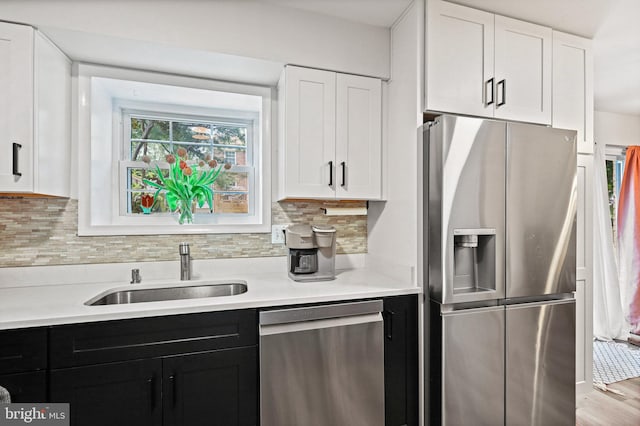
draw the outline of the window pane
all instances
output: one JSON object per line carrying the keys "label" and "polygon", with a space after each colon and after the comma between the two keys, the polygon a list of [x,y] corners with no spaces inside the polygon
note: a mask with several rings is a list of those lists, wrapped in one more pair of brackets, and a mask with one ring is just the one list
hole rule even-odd
{"label": "window pane", "polygon": [[[143,195],[147,197],[153,197],[155,193],[151,192],[144,192],[134,191],[128,193],[129,200],[129,204],[131,209],[128,213],[139,214],[143,214],[142,203]],[[151,209],[151,213],[165,213],[169,212],[169,210],[166,201],[165,194],[161,192],[156,199],[153,200],[153,204]],[[146,205],[150,204],[152,203],[148,201]]]}
{"label": "window pane", "polygon": [[237,213],[245,214],[249,212],[248,203],[248,193],[214,193],[214,212],[219,213]]}
{"label": "window pane", "polygon": [[246,133],[247,135],[246,127],[217,126],[213,126],[213,138],[215,144],[226,145],[247,147],[246,138]]}
{"label": "window pane", "polygon": [[211,144],[211,125],[195,122],[177,122],[172,122],[173,136],[173,140],[180,142],[201,143],[207,145]]}
{"label": "window pane", "polygon": [[214,191],[237,191],[244,192],[248,191],[248,172],[226,172],[220,174],[214,183]]}
{"label": "window pane", "polygon": [[211,150],[210,145],[199,144],[197,145],[174,143],[174,151],[177,151],[178,148],[185,148],[187,151],[187,156],[189,160],[204,160],[207,155],[211,155]]}
{"label": "window pane", "polygon": [[243,166],[247,165],[247,154],[246,149],[242,148],[230,147],[218,147],[218,146],[214,148],[214,158],[220,163],[229,163],[235,165]]}
{"label": "window pane", "polygon": [[169,141],[169,121],[156,120],[132,117],[131,120],[131,139],[147,139]]}
{"label": "window pane", "polygon": [[143,156],[147,155],[153,161],[165,161],[166,154],[171,153],[170,143],[146,142],[131,142],[131,160],[136,161],[142,161]]}
{"label": "window pane", "polygon": [[[145,179],[159,183],[161,183],[154,168],[127,168],[128,178],[129,183],[130,181],[130,187],[127,189],[134,190],[145,190],[154,191],[157,189],[147,184],[143,180]],[[162,170],[164,177],[168,176],[169,170]]]}

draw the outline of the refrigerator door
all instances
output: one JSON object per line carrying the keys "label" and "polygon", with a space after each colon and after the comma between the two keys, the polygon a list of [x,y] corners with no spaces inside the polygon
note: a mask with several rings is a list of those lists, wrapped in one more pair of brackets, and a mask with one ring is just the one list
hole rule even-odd
{"label": "refrigerator door", "polygon": [[576,225],[577,181],[576,132],[531,125],[511,123],[507,126],[507,172],[506,229],[506,298],[530,297],[575,291],[576,271]]}
{"label": "refrigerator door", "polygon": [[504,276],[505,170],[506,124],[502,122],[472,118],[443,115],[429,129],[425,163],[427,168],[428,208],[428,219],[427,234],[428,247],[426,251],[431,297],[443,303],[455,303],[504,298]]}
{"label": "refrigerator door", "polygon": [[452,425],[484,425],[491,426],[504,424],[504,307],[496,307],[469,309],[442,314],[442,349],[440,362],[442,367],[440,380],[442,391],[438,409],[442,411],[440,419],[435,419],[433,424]]}
{"label": "refrigerator door", "polygon": [[506,425],[575,425],[575,299],[506,306]]}

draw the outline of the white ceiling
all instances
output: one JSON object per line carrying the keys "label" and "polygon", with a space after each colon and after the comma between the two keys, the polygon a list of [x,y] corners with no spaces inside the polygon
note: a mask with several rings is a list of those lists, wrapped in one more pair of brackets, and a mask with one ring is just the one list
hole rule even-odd
{"label": "white ceiling", "polygon": [[[566,32],[594,39],[595,75],[595,110],[636,115],[640,115],[640,0],[450,0],[453,2],[503,15],[544,25]],[[281,5],[338,17],[357,22],[386,27],[391,26],[413,0],[261,0]]]}
{"label": "white ceiling", "polygon": [[390,27],[406,8],[411,4],[413,0],[261,0],[266,2],[332,16],[376,26]]}

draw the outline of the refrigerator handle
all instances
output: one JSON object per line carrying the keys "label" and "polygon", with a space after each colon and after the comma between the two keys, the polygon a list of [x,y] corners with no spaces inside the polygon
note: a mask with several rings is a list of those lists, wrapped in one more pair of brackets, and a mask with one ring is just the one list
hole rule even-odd
{"label": "refrigerator handle", "polygon": [[450,305],[441,305],[441,316],[449,316],[474,313],[487,312],[503,311],[505,306],[495,306],[472,308],[456,308]]}
{"label": "refrigerator handle", "polygon": [[556,299],[546,300],[530,301],[518,303],[517,301],[512,301],[506,300],[504,304],[507,308],[517,308],[522,307],[524,308],[532,306],[539,306],[556,305],[574,303],[576,302],[576,299],[572,296],[567,295],[567,297]]}

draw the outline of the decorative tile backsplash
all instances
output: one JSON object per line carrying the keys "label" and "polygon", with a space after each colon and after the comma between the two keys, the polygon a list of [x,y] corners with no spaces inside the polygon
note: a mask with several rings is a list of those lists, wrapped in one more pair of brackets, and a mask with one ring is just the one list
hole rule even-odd
{"label": "decorative tile backsplash", "polygon": [[[0,198],[0,267],[154,261],[178,260],[177,247],[180,242],[187,240],[191,243],[191,255],[195,259],[278,256],[286,255],[285,245],[271,245],[271,233],[235,234],[208,234],[183,236],[177,235],[77,237],[77,200],[65,199],[19,198]],[[272,203],[272,224],[309,223],[333,225],[337,230],[337,254],[367,253],[367,216],[325,216],[319,208],[339,206],[338,202],[305,200]],[[348,207],[362,207],[366,202],[350,203]]]}

